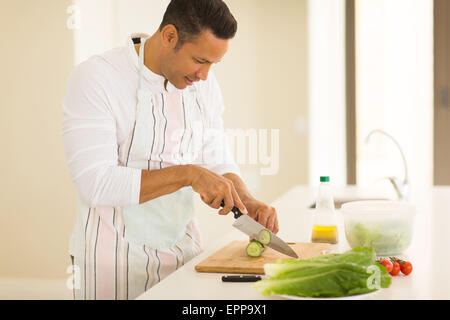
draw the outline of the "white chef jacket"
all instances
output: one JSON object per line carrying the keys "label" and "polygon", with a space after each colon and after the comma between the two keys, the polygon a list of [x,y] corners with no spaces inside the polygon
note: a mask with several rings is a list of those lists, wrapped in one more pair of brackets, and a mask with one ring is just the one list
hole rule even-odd
{"label": "white chef jacket", "polygon": [[[67,92],[63,102],[63,139],[71,176],[82,201],[91,207],[102,206],[120,206],[139,204],[141,170],[120,166],[118,149],[123,145],[133,129],[137,100],[136,94],[138,86],[138,56],[131,37],[148,36],[137,32],[128,37],[126,46],[118,47],[99,55],[94,56],[76,66],[69,78]],[[207,81],[199,81],[197,88],[204,102],[210,129],[216,130],[203,145],[210,152],[221,154],[220,159],[213,157],[214,161],[204,161],[197,164],[219,174],[232,173],[241,176],[240,171],[233,159],[224,134],[222,115],[224,108],[221,91],[214,75],[210,72]],[[164,78],[145,67],[144,74],[145,84],[154,92],[166,90],[164,86]],[[168,82],[167,91],[179,90]],[[169,163],[165,166],[175,165],[177,163]]]}

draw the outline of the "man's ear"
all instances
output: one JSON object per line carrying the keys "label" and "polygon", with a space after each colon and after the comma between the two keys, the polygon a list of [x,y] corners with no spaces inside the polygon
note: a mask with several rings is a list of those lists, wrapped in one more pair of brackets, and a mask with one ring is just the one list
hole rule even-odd
{"label": "man's ear", "polygon": [[164,26],[161,32],[162,45],[166,48],[173,49],[176,45],[179,39],[178,34],[178,32],[175,26],[171,24],[167,24],[169,25]]}

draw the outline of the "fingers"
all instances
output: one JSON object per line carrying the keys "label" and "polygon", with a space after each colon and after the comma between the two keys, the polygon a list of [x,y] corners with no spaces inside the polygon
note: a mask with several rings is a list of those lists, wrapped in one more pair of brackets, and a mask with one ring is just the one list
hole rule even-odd
{"label": "fingers", "polygon": [[202,201],[206,204],[211,207],[213,206],[213,203],[215,198],[212,197],[208,195],[200,195]]}
{"label": "fingers", "polygon": [[219,214],[224,215],[228,214],[233,208],[235,206],[244,214],[249,214],[245,206],[241,200],[234,186],[233,181],[206,169],[198,168],[196,166],[195,177],[192,181],[192,187],[194,191],[200,194],[202,201],[214,209],[219,209],[221,205],[222,199],[224,202],[224,207],[219,212]]}
{"label": "fingers", "polygon": [[223,197],[219,196],[217,197],[210,203],[210,207],[211,207],[215,209],[219,209],[221,206],[222,198]]}
{"label": "fingers", "polygon": [[[219,212],[219,214],[224,215],[228,214],[233,208],[235,206],[244,214],[248,214],[248,212],[245,206],[242,202],[234,186],[232,181],[227,179],[227,183],[225,189],[224,187],[223,202],[224,206],[223,207]],[[221,200],[217,199],[217,203],[221,204]]]}
{"label": "fingers", "polygon": [[266,228],[272,231],[272,229],[268,227],[269,212],[266,210],[261,210],[260,212],[259,210],[257,217],[257,221]]}
{"label": "fingers", "polygon": [[234,202],[230,192],[229,192],[225,194],[223,199],[224,205],[224,206],[219,212],[220,215],[225,215],[229,213],[232,209],[234,205]]}
{"label": "fingers", "polygon": [[275,224],[274,232],[276,235],[279,231],[278,219],[276,215]]}
{"label": "fingers", "polygon": [[235,189],[233,183],[231,186],[231,193],[233,198],[234,204],[243,214],[248,214],[248,212],[245,206],[242,202],[236,190]]}
{"label": "fingers", "polygon": [[273,232],[275,235],[278,231],[278,221],[276,211],[274,208],[273,211],[269,216],[268,220],[267,221],[267,228]]}
{"label": "fingers", "polygon": [[203,173],[195,181],[192,186],[195,191],[200,194],[202,201],[214,209],[220,209],[222,200],[224,202],[224,206],[219,212],[219,214],[224,215],[228,214],[233,208],[235,206],[244,214],[248,214],[248,210],[241,200],[236,190],[232,181],[209,171],[200,171]]}
{"label": "fingers", "polygon": [[268,206],[263,206],[258,209],[256,213],[256,217],[254,219],[266,228],[270,230],[271,232],[275,234],[279,232],[277,213],[275,209],[275,208]]}
{"label": "fingers", "polygon": [[273,215],[269,215],[267,221],[267,226],[266,224],[267,229],[268,229],[273,233],[274,233],[275,219],[275,215],[271,214]]}

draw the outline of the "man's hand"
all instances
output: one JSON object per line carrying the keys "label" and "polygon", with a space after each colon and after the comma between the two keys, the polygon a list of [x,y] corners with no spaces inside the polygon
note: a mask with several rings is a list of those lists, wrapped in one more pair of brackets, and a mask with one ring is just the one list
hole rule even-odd
{"label": "man's hand", "polygon": [[253,199],[245,202],[246,206],[248,209],[248,215],[266,228],[273,232],[275,234],[279,232],[277,213],[275,208],[265,204],[263,202]]}
{"label": "man's hand", "polygon": [[207,169],[197,166],[191,166],[190,180],[192,180],[190,184],[195,192],[199,193],[202,200],[205,203],[209,206],[215,209],[219,209],[222,201],[224,201],[225,206],[219,211],[219,214],[224,215],[228,214],[235,205],[244,214],[248,213],[237,192],[232,181]]}
{"label": "man's hand", "polygon": [[223,175],[233,182],[236,189],[243,202],[247,208],[249,216],[251,217],[266,228],[273,232],[275,235],[279,231],[277,214],[276,209],[262,202],[255,199],[249,192],[244,182],[240,177],[232,173],[228,173]]}

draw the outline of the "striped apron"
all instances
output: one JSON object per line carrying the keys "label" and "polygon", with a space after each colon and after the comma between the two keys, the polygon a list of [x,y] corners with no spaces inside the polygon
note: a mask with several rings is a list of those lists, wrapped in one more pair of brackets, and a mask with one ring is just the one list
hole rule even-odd
{"label": "striped apron", "polygon": [[[199,228],[193,216],[193,190],[188,187],[139,205],[123,207],[100,207],[90,208],[78,200],[79,216],[76,227],[77,233],[76,240],[79,254],[73,258],[74,268],[74,299],[134,299],[176,270],[203,250]],[[119,164],[124,166],[148,170],[158,170],[172,165],[193,163],[197,160],[202,148],[206,119],[201,99],[197,96],[195,86],[173,93],[151,93],[143,85],[143,62],[145,38],[139,51],[139,86],[134,129],[125,143],[119,147]],[[170,137],[166,133],[171,132]]]}

